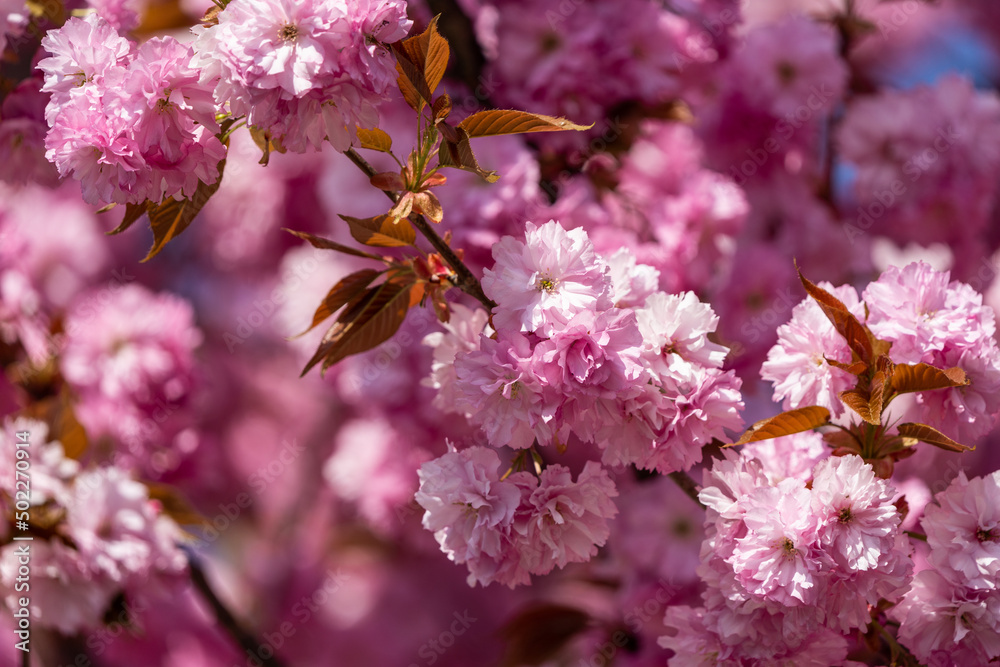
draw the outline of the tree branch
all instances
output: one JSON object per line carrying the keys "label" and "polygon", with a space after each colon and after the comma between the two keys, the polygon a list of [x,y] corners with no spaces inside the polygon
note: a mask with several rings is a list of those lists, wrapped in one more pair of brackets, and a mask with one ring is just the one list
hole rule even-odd
{"label": "tree branch", "polygon": [[705,506],[698,497],[697,483],[685,471],[675,471],[668,475],[686,494],[700,506],[704,508]]}
{"label": "tree branch", "polygon": [[[455,285],[485,306],[489,312],[497,305],[484,294],[480,281],[448,244],[442,239],[422,215],[412,214],[408,218],[414,226],[430,243],[438,254],[442,256],[455,272],[457,278]],[[352,148],[346,152],[347,157],[370,178],[378,173],[364,158]],[[394,192],[384,191],[387,197],[395,204],[400,197]]]}
{"label": "tree branch", "polygon": [[255,656],[264,667],[284,667],[283,663],[274,656],[266,658],[258,653],[264,644],[242,626],[215,593],[207,579],[199,561],[193,552],[182,546],[188,558],[189,568],[192,582],[194,586],[211,608],[219,624],[239,645],[249,655]]}

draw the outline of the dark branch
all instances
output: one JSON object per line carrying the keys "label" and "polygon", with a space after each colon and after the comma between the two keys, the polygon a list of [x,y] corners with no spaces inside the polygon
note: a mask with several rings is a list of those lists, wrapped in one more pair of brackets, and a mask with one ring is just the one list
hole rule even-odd
{"label": "dark branch", "polygon": [[[408,219],[413,223],[414,227],[424,235],[433,247],[455,271],[456,277],[455,285],[468,294],[476,299],[490,311],[497,305],[486,296],[478,279],[453,250],[437,233],[429,223],[421,215],[411,214]],[[378,172],[352,148],[346,152],[347,157],[356,165],[370,178]],[[395,204],[400,197],[397,193],[385,191],[386,196]]]}
{"label": "dark branch", "polygon": [[701,507],[705,507],[698,497],[698,491],[697,484],[685,471],[678,471],[669,473],[669,477],[693,500]]}
{"label": "dark branch", "polygon": [[215,593],[210,584],[195,554],[188,549],[183,549],[188,556],[189,568],[192,582],[195,588],[209,605],[218,622],[222,627],[239,645],[245,652],[256,657],[264,667],[284,667],[282,662],[275,657],[266,658],[260,655],[260,650],[264,644],[242,626]]}

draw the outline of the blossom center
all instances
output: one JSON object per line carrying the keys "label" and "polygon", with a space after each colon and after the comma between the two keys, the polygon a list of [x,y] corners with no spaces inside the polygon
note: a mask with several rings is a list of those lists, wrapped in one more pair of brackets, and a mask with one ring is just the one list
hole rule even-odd
{"label": "blossom center", "polygon": [[838,515],[838,519],[839,523],[844,524],[851,523],[853,519],[853,515],[850,507],[845,507],[840,510]]}
{"label": "blossom center", "polygon": [[537,280],[536,285],[536,289],[539,291],[544,291],[550,293],[555,292],[557,285],[556,281],[547,275],[544,275]]}
{"label": "blossom center", "polygon": [[976,538],[979,543],[990,542],[995,542],[1000,540],[1000,532],[996,528],[989,530],[982,528],[978,528],[976,532]]}
{"label": "blossom center", "polygon": [[298,36],[298,27],[293,24],[286,24],[279,29],[278,35],[280,40],[287,42],[295,42]]}
{"label": "blossom center", "polygon": [[795,557],[798,552],[794,545],[793,541],[789,537],[784,537],[780,543],[780,546],[783,552],[786,559],[791,559]]}

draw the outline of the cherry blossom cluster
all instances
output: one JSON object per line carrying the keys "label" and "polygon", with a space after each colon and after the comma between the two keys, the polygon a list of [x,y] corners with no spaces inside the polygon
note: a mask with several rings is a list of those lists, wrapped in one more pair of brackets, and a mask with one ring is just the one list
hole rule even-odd
{"label": "cherry blossom cluster", "polygon": [[522,449],[537,444],[565,447],[572,436],[599,445],[605,465],[631,464],[664,473],[687,469],[701,460],[701,447],[742,424],[740,381],[732,372],[721,370],[727,348],[708,340],[718,321],[712,309],[689,292],[677,296],[657,291],[657,271],[639,264],[624,250],[604,260],[596,252],[583,229],[567,230],[552,220],[539,226],[527,222],[524,241],[507,235],[494,248],[495,265],[484,272],[483,289],[497,305],[492,314],[493,336],[482,333],[487,317],[461,310],[447,337],[435,336],[428,342],[437,346],[432,383],[441,393],[436,405],[463,414],[484,430],[490,446]]}
{"label": "cherry blossom cluster", "polygon": [[[699,497],[706,506],[706,536],[698,573],[706,585],[701,608],[678,606],[668,609],[664,624],[677,633],[661,637],[660,644],[675,651],[670,665],[796,664],[818,667],[843,663],[849,646],[845,634],[867,627],[872,618],[870,608],[881,600],[897,602],[909,586],[913,569],[908,538],[900,529],[901,516],[893,502],[897,491],[858,456],[830,457],[786,477],[768,471],[761,460],[746,451],[738,455],[728,452],[705,475]],[[809,450],[811,443],[791,437],[779,448],[785,455]]]}
{"label": "cherry blossom cluster", "polygon": [[[30,595],[32,618],[42,625],[69,634],[99,626],[113,599],[122,594],[149,588],[185,571],[186,560],[176,543],[183,536],[174,521],[162,514],[159,504],[150,498],[148,488],[123,469],[115,466],[82,467],[78,461],[67,457],[61,442],[50,440],[46,423],[24,418],[6,418],[0,430],[0,454],[13,462],[17,433],[26,433],[32,450],[30,518],[34,538],[30,543]],[[4,521],[0,557],[0,594],[12,610],[23,586],[18,586],[18,546],[25,543],[9,541],[11,525]],[[6,516],[13,516],[15,492],[17,488],[14,465],[7,465],[0,474],[0,507]]]}
{"label": "cherry blossom cluster", "polygon": [[1000,472],[969,480],[963,470],[926,510],[921,521],[930,550],[927,568],[919,571],[914,577],[912,589],[888,614],[900,624],[899,640],[927,665],[959,665],[986,664],[1000,657]]}
{"label": "cherry blossom cluster", "polygon": [[557,464],[546,467],[538,477],[529,472],[515,472],[501,480],[499,455],[493,449],[476,446],[458,452],[453,446],[448,453],[423,465],[419,470],[420,484],[415,500],[425,509],[422,526],[433,532],[443,552],[455,563],[464,563],[469,567],[468,584],[486,586],[495,581],[512,587],[530,582],[529,574],[543,575],[568,564],[588,561],[607,540],[610,532],[608,521],[618,513],[612,498],[619,494],[604,468],[594,462],[588,462],[574,481],[569,468]]}
{"label": "cherry blossom cluster", "polygon": [[1000,97],[994,92],[978,91],[970,81],[957,75],[945,76],[933,86],[920,86],[908,91],[883,90],[874,95],[861,96],[850,103],[837,136],[842,157],[857,167],[857,179],[853,188],[858,205],[847,230],[852,239],[870,230],[905,243],[948,243],[961,252],[981,252],[979,235],[989,223],[997,198],[993,177],[1000,165]]}
{"label": "cherry blossom cluster", "polygon": [[185,419],[187,405],[196,383],[194,351],[202,341],[202,334],[194,325],[191,304],[179,297],[168,293],[156,294],[139,285],[131,284],[83,293],[66,315],[66,335],[59,359],[60,370],[67,383],[78,396],[77,414],[91,438],[111,438],[116,463],[131,468],[148,467],[172,445]]}
{"label": "cherry blossom cluster", "polygon": [[[965,283],[950,280],[948,272],[937,271],[920,261],[901,268],[890,267],[859,296],[853,286],[825,287],[838,298],[879,338],[893,343],[888,355],[897,364],[925,363],[940,368],[960,367],[970,381],[970,385],[915,393],[913,409],[919,422],[928,424],[961,441],[972,443],[995,427],[1000,407],[1000,351],[994,338],[996,328],[993,309],[983,304],[983,297]],[[826,407],[837,417],[846,411],[838,395],[854,386],[854,376],[828,363],[827,359],[847,363],[851,362],[851,350],[813,299],[807,299],[794,307],[791,320],[778,328],[779,341],[770,351],[760,375],[774,385],[774,401],[782,401],[785,409],[816,405]]]}
{"label": "cherry blossom cluster", "polygon": [[216,108],[210,89],[200,82],[201,71],[192,64],[193,49],[171,37],[153,38],[136,47],[96,13],[80,18],[71,18],[61,29],[47,33],[41,45],[52,55],[38,63],[46,78],[41,91],[52,93],[44,115],[50,127],[45,141],[47,158],[55,164],[61,176],[80,180],[85,201],[92,204],[158,202],[169,196],[193,196],[199,182],[211,184],[219,179],[219,162],[225,158],[225,148],[217,135]]}
{"label": "cherry blossom cluster", "polygon": [[367,128],[378,126],[377,104],[386,98],[395,85],[397,75],[388,45],[405,37],[411,27],[404,0],[310,0],[244,0],[228,3],[215,25],[195,28],[195,67],[201,71],[201,84],[214,90],[215,101],[236,116],[245,116],[249,124],[269,134],[277,143],[294,152],[303,152],[309,147],[319,148],[327,138],[340,151],[349,149],[356,125]]}

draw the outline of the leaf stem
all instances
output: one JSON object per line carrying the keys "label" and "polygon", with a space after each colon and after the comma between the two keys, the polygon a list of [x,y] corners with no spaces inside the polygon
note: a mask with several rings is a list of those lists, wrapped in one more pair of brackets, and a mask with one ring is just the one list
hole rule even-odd
{"label": "leaf stem", "polygon": [[221,600],[217,596],[212,588],[198,559],[190,549],[182,547],[188,558],[191,579],[194,586],[211,608],[219,624],[239,645],[247,654],[256,656],[264,667],[284,667],[283,663],[274,656],[266,658],[258,652],[264,644],[242,626]]}
{"label": "leaf stem", "polygon": [[[455,285],[485,306],[488,312],[492,311],[496,304],[486,296],[478,279],[458,256],[421,215],[411,214],[409,219],[416,229],[421,232],[434,248],[445,260],[455,272],[457,277]],[[347,157],[370,178],[378,172],[364,158],[352,148],[346,152]],[[395,203],[400,199],[398,193],[384,191],[387,197]]]}
{"label": "leaf stem", "polygon": [[705,509],[705,505],[700,500],[698,496],[698,491],[697,484],[691,476],[686,471],[675,471],[668,475],[685,493],[701,507]]}

